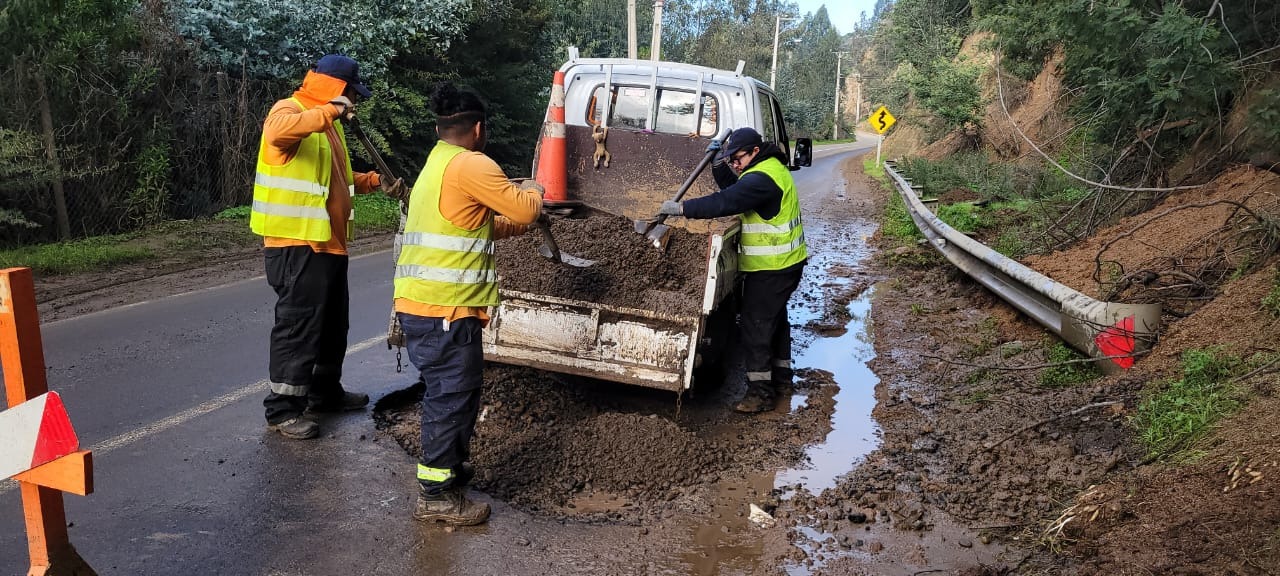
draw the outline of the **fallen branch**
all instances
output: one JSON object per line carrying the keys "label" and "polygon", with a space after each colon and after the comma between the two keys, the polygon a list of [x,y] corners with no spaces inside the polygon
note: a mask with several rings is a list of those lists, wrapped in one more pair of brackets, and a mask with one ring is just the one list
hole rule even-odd
{"label": "fallen branch", "polygon": [[1039,421],[1024,427],[1000,440],[994,443],[988,443],[984,444],[983,452],[988,452],[1007,441],[1022,434],[1027,431],[1031,430],[1048,423],[1064,418],[1076,415],[1091,409],[1119,405],[1123,405],[1123,401],[1109,401],[1085,405],[1070,412],[1056,415]]}
{"label": "fallen branch", "polygon": [[926,354],[919,355],[924,358],[938,360],[945,363],[991,370],[1016,371],[1058,367],[1066,365],[1093,362],[1100,360],[1106,360],[1126,358],[1135,358],[1151,353],[1148,351],[1140,351],[1129,354],[1084,358],[1051,363],[1012,366],[998,365],[987,365],[972,363]]}
{"label": "fallen branch", "polygon": [[1267,362],[1255,369],[1245,374],[1232,379],[1229,384],[1234,384],[1242,382],[1254,376],[1264,373],[1268,373],[1273,370],[1266,370],[1280,361],[1280,356]]}

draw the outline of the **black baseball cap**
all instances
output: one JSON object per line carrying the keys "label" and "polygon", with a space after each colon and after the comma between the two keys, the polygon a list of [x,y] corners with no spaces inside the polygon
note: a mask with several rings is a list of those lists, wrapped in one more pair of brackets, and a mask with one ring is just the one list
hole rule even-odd
{"label": "black baseball cap", "polygon": [[315,72],[342,80],[355,89],[362,97],[367,98],[371,97],[371,91],[360,81],[358,63],[349,57],[338,54],[330,54],[324,56],[317,61],[314,68]]}
{"label": "black baseball cap", "polygon": [[723,144],[720,159],[723,160],[730,158],[736,153],[741,150],[762,146],[763,142],[762,136],[754,129],[749,127],[734,129]]}

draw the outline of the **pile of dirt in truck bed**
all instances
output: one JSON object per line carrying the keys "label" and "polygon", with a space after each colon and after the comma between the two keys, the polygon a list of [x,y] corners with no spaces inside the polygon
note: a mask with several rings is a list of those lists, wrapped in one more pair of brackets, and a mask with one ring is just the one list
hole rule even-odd
{"label": "pile of dirt in truck bed", "polygon": [[588,210],[572,217],[554,219],[550,228],[562,253],[596,261],[595,265],[587,268],[577,268],[550,261],[537,253],[543,236],[535,230],[521,236],[499,240],[496,255],[501,288],[615,306],[688,314],[699,312],[704,293],[707,273],[707,237],[672,227],[670,244],[665,252],[655,248],[642,236],[634,232],[633,220]]}

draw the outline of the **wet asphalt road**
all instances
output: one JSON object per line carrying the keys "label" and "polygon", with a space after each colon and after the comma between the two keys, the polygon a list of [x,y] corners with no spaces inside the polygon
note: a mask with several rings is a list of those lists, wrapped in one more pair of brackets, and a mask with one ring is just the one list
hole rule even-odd
{"label": "wet asphalt road", "polygon": [[[267,340],[275,297],[262,277],[51,323],[42,326],[50,388],[61,393],[83,446],[94,450],[95,493],[87,497],[65,496],[72,543],[98,574],[554,574],[689,573],[678,548],[638,543],[634,527],[561,524],[497,504],[489,526],[450,533],[418,526],[409,516],[414,494],[413,462],[393,441],[377,438],[368,411],[323,419],[320,440],[292,442],[265,431],[261,402],[266,390]],[[395,372],[395,359],[384,343],[393,269],[388,251],[351,260],[351,326],[344,380],[349,388],[377,397],[410,384],[413,377]],[[27,557],[19,494],[12,482],[0,483],[0,575],[26,574]],[[795,173],[799,190],[828,190],[839,163],[868,144],[860,143],[817,148],[813,167]],[[645,566],[608,552],[611,541],[648,557]]]}

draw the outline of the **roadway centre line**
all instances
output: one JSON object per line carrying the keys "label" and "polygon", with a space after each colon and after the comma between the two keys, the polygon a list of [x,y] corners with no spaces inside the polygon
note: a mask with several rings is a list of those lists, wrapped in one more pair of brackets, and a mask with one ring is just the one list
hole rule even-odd
{"label": "roadway centre line", "polygon": [[[266,390],[268,386],[268,379],[263,379],[168,417],[114,437],[89,448],[96,456],[104,454],[142,439],[183,424],[201,416],[225,407],[250,396]],[[366,350],[375,345],[386,341],[386,335],[380,335],[350,346],[346,351],[347,356]],[[18,482],[11,480],[4,480],[0,485],[0,496],[16,488]]]}

